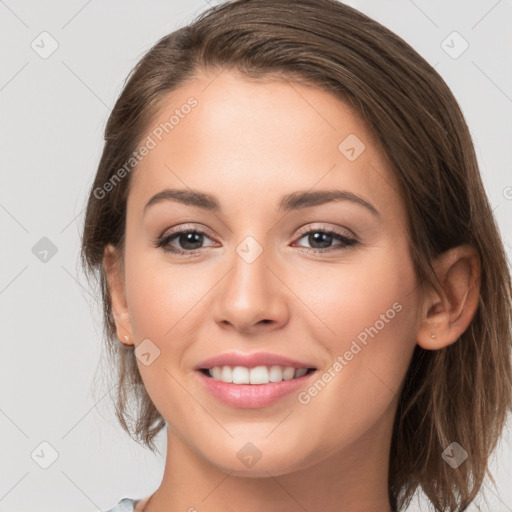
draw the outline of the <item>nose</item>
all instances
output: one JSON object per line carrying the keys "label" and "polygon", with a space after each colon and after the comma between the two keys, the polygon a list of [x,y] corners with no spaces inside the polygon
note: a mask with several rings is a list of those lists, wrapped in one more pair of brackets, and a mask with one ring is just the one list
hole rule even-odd
{"label": "nose", "polygon": [[281,328],[288,322],[289,314],[288,301],[287,297],[290,293],[276,263],[271,262],[266,250],[263,250],[259,256],[253,261],[235,252],[232,266],[218,288],[215,303],[215,321],[222,329],[232,329],[244,334],[256,334],[262,332],[266,332]]}

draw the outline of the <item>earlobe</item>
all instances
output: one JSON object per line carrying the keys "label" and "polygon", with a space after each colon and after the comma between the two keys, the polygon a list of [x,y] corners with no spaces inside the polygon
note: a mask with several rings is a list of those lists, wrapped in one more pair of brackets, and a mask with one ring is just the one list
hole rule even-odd
{"label": "earlobe", "polygon": [[426,350],[436,350],[447,346],[457,341],[470,324],[478,307],[480,284],[480,261],[478,253],[474,247],[467,245],[462,245],[453,248],[440,255],[433,264],[439,282],[432,286],[424,298],[421,322],[417,336],[417,344]]}
{"label": "earlobe", "polygon": [[107,280],[112,306],[112,310],[116,326],[117,336],[120,342],[129,345],[133,345],[133,339],[131,331],[130,319],[125,294],[124,280],[121,262],[121,256],[117,248],[110,244],[105,247],[103,259],[103,266]]}

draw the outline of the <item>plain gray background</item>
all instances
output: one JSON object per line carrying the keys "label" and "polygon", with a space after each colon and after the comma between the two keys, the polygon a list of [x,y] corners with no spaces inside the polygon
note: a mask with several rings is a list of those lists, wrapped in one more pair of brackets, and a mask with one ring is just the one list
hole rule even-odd
{"label": "plain gray background", "polygon": [[[160,37],[189,22],[209,5],[206,1],[79,0],[47,2],[0,0],[0,129],[1,153],[0,222],[3,236],[0,257],[0,511],[68,511],[85,512],[110,509],[123,497],[143,498],[159,486],[165,459],[165,432],[159,436],[160,456],[154,456],[129,439],[113,417],[106,387],[95,401],[91,389],[101,352],[101,319],[97,302],[77,264],[86,196],[99,161],[104,124],[131,68]],[[511,260],[512,206],[512,143],[511,0],[352,0],[347,2],[390,28],[406,40],[436,68],[456,95],[473,136],[484,182]],[[512,445],[509,427],[492,460],[491,469],[497,481],[497,489],[487,480],[481,510],[512,511]],[[42,468],[41,448],[48,459],[54,449],[58,459],[47,469]],[[53,44],[59,47],[48,56]]]}

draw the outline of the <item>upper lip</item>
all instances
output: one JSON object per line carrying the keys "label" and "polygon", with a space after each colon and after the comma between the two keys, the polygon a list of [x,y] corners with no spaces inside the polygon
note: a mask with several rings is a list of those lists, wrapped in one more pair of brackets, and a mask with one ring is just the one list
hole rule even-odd
{"label": "upper lip", "polygon": [[250,354],[238,352],[230,352],[217,355],[213,357],[204,360],[196,366],[196,370],[212,368],[216,366],[242,366],[250,368],[258,366],[269,366],[276,365],[284,367],[303,368],[316,368],[312,364],[295,360],[288,357],[266,352],[250,353]]}

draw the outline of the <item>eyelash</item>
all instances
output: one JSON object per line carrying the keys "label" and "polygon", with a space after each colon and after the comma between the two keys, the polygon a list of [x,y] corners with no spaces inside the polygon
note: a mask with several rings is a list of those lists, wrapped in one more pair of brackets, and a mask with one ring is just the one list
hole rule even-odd
{"label": "eyelash", "polygon": [[[341,251],[354,246],[359,242],[356,239],[348,237],[336,231],[324,229],[325,228],[310,228],[309,230],[303,231],[299,234],[299,240],[312,233],[320,233],[332,235],[343,243],[344,245],[336,247],[323,249],[307,248],[301,246],[301,249],[309,253],[318,254],[323,254],[332,252]],[[182,234],[196,233],[210,238],[206,232],[199,229],[183,228],[183,229],[175,231],[171,234],[163,237],[158,238],[155,242],[155,247],[160,248],[166,252],[167,252],[179,255],[192,255],[198,253],[202,249],[189,250],[187,251],[174,248],[169,245],[170,242]]]}

